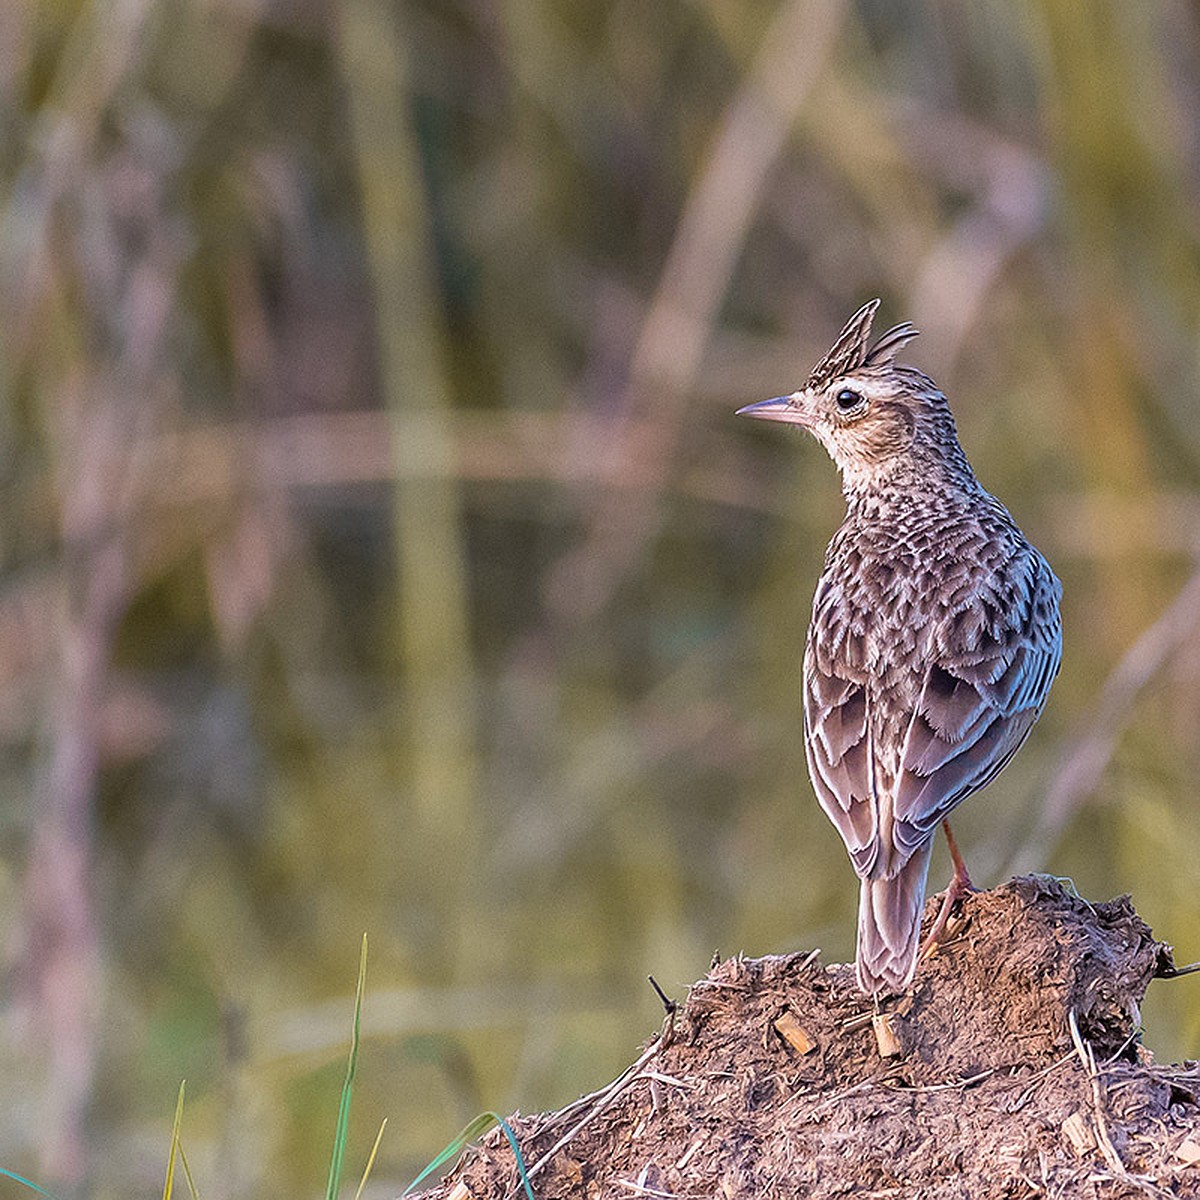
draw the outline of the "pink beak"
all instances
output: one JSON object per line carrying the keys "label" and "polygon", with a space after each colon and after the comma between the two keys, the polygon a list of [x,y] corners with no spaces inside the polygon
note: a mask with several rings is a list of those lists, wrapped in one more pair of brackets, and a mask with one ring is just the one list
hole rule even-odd
{"label": "pink beak", "polygon": [[740,408],[735,415],[744,415],[756,418],[805,425],[809,423],[804,410],[795,403],[792,396],[783,396],[760,401]]}

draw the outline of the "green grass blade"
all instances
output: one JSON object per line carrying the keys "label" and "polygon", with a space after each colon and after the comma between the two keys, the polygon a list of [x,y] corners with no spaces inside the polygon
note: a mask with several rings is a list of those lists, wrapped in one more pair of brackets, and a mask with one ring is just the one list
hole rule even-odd
{"label": "green grass blade", "polygon": [[430,1162],[403,1192],[402,1196],[408,1195],[433,1172],[460,1153],[463,1148],[491,1128],[498,1119],[494,1113],[486,1112],[475,1118]]}
{"label": "green grass blade", "polygon": [[363,934],[356,994],[351,1046],[346,1076],[341,1095],[326,1195],[326,1200],[336,1200],[341,1181],[348,1127],[350,1106],[356,1072],[360,1037],[361,1011],[367,960],[367,934]]}
{"label": "green grass blade", "polygon": [[516,1135],[506,1120],[497,1115],[497,1120],[513,1151],[517,1168],[528,1200],[535,1200],[522,1153],[517,1142]]}
{"label": "green grass blade", "polygon": [[171,1200],[173,1189],[176,1158],[180,1148],[180,1136],[186,1081],[182,1080],[180,1085],[171,1135],[171,1139],[165,1180],[163,1192],[163,1200]]}
{"label": "green grass blade", "polygon": [[185,1154],[181,1142],[179,1148],[179,1155],[192,1200],[199,1200],[198,1190],[196,1186]]}
{"label": "green grass blade", "polygon": [[362,1175],[358,1188],[355,1194],[355,1200],[360,1200],[374,1163],[388,1120],[385,1116],[382,1122]]}
{"label": "green grass blade", "polygon": [[41,1195],[49,1198],[49,1200],[57,1200],[54,1194],[34,1183],[28,1179],[12,1171],[0,1167],[0,1177],[9,1179]]}
{"label": "green grass blade", "polygon": [[517,1168],[528,1200],[534,1199],[524,1160],[515,1135],[508,1122],[494,1112],[489,1111],[481,1114],[472,1120],[421,1172],[403,1192],[402,1197],[410,1194],[433,1172],[455,1157],[471,1142],[475,1140],[496,1124],[500,1126],[514,1152]]}

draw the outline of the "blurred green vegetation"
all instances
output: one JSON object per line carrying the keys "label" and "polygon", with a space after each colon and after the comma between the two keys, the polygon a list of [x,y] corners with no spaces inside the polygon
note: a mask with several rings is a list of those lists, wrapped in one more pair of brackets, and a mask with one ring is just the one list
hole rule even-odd
{"label": "blurred green vegetation", "polygon": [[[392,1195],[478,1111],[555,1106],[615,1075],[660,1020],[648,973],[678,996],[715,951],[852,953],[856,886],[840,845],[810,796],[800,737],[798,662],[813,582],[841,506],[834,472],[815,443],[733,420],[736,406],[795,386],[850,312],[871,295],[925,331],[908,355],[951,395],[967,453],[1064,578],[1067,653],[1050,705],[1025,752],[961,817],[960,839],[981,881],[1026,868],[1071,875],[1086,897],[1126,892],[1184,962],[1200,958],[1200,585],[1200,13],[1189,3],[828,0],[9,0],[0,10],[0,822],[0,947],[4,968],[0,1162],[69,1193],[125,1197],[160,1187],[175,1093],[189,1079],[182,1142],[206,1197],[317,1195],[328,1167],[361,932],[373,942],[347,1169],[356,1178],[383,1115],[390,1118],[371,1192]],[[1152,987],[1147,1043],[1166,1058],[1200,1055],[1200,995],[1188,979]]]}

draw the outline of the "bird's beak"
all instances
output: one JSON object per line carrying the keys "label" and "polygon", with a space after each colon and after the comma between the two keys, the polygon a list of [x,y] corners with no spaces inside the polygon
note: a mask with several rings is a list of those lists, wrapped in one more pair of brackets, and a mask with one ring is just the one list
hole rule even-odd
{"label": "bird's beak", "polygon": [[744,415],[756,418],[805,425],[809,423],[805,410],[797,403],[798,393],[789,396],[777,397],[750,404],[739,409],[735,415]]}

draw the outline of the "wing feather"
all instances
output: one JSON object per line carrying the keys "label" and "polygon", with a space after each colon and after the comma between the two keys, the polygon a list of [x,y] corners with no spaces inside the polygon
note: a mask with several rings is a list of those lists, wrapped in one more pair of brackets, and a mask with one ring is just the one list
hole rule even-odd
{"label": "wing feather", "polygon": [[842,671],[837,661],[815,655],[811,637],[805,659],[804,690],[805,745],[809,771],[819,802],[841,835],[857,871],[862,876],[873,867],[878,847],[878,824],[874,782],[875,772],[868,697],[865,681],[849,679]]}
{"label": "wing feather", "polygon": [[1062,642],[1058,606],[1062,587],[1042,557],[1030,548],[1008,577],[1009,594],[1001,598],[991,594],[975,596],[945,618],[934,636],[938,654],[928,670],[902,748],[894,804],[896,846],[911,849],[921,844],[958,803],[991,781],[1019,748],[1038,717],[1061,659]]}

